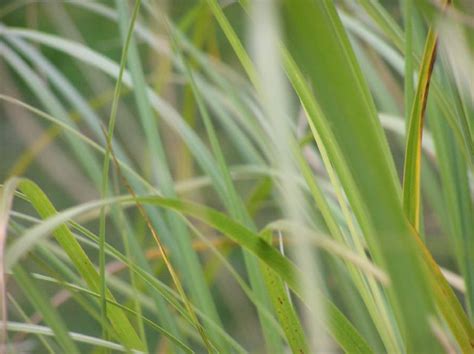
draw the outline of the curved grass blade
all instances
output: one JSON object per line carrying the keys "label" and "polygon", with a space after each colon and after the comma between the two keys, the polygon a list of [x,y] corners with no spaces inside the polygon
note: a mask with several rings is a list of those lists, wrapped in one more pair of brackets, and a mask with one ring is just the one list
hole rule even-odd
{"label": "curved grass blade", "polygon": [[5,269],[5,249],[7,237],[8,222],[15,192],[17,185],[16,181],[8,181],[1,187],[0,200],[0,302],[1,300],[0,307],[2,325],[0,337],[0,346],[6,346],[7,338],[6,324],[8,316],[6,282]]}
{"label": "curved grass blade", "polygon": [[[150,163],[153,176],[153,180],[165,196],[176,197],[173,178],[159,131],[159,126],[149,98],[147,94],[147,84],[144,74],[137,45],[132,36],[128,56],[128,67],[134,87],[134,96],[149,149],[153,152]],[[217,322],[221,322],[211,294],[206,284],[198,257],[192,252],[189,232],[181,220],[174,214],[165,212],[164,216],[169,226],[170,232],[174,237],[163,238],[179,257],[170,256],[179,267],[183,283],[198,306],[205,311]],[[128,8],[127,3],[119,0],[115,2],[119,15],[119,24],[123,36],[128,35],[125,31]],[[210,328],[209,336],[218,338]],[[226,343],[218,343],[219,347]]]}
{"label": "curved grass blade", "polygon": [[[430,272],[430,282],[432,286],[435,286],[437,303],[443,311],[443,315],[447,318],[451,326],[451,329],[462,345],[464,349],[470,348],[470,341],[473,331],[456,297],[439,270],[438,266],[427,249],[424,243],[420,241],[415,232],[408,229],[406,233],[412,237],[417,244],[423,258],[424,263]],[[309,90],[306,86],[300,74],[289,56],[287,64],[289,76],[305,107],[310,118],[315,120],[309,123],[318,126],[321,136],[327,135],[329,138],[326,143],[328,151],[331,155],[335,164],[342,163],[339,167],[343,172],[343,176],[349,176],[348,172],[344,172],[344,161],[339,150],[335,144],[335,139],[327,128],[326,123],[318,120],[322,117],[322,113],[313,99]],[[349,193],[354,193],[356,190],[356,186],[350,187]],[[349,181],[345,181],[350,185],[354,182]],[[355,194],[356,202],[359,197]],[[458,325],[461,324],[461,329]]]}
{"label": "curved grass blade", "polygon": [[[100,277],[90,260],[80,245],[66,226],[63,225],[52,230],[55,237],[59,244],[60,244],[90,288],[94,291],[99,292],[100,286]],[[144,350],[143,344],[126,316],[120,309],[114,308],[109,309],[107,316],[118,335],[118,340],[122,342],[126,347],[140,350]],[[42,191],[34,182],[24,179],[16,179],[18,184],[18,188],[23,192],[41,217],[45,219],[58,214],[47,197]],[[114,301],[112,293],[106,289],[106,296]]]}
{"label": "curved grass blade", "polygon": [[[406,335],[408,351],[427,350],[427,344],[434,353],[440,350],[434,339],[427,317],[435,312],[421,260],[421,256],[403,213],[400,197],[400,189],[392,159],[371,98],[339,18],[332,2],[323,0],[316,1],[298,0],[285,2],[290,50],[296,55],[296,63],[288,59],[286,64],[289,76],[308,113],[310,122],[319,133],[338,174],[353,210],[365,235],[370,251],[376,262],[386,270],[391,280],[389,294],[402,330]],[[308,75],[317,98],[317,103],[307,87],[298,66]],[[307,33],[318,33],[318,41],[311,42],[305,41]]]}
{"label": "curved grass blade", "polygon": [[[22,319],[27,323],[29,322],[29,317],[24,311],[19,304],[11,294],[8,294],[8,299]],[[55,354],[55,353],[48,340],[42,335],[38,334],[37,336],[39,340],[40,340],[47,352],[51,354]],[[6,321],[5,326],[5,330],[7,330],[7,322]]]}
{"label": "curved grass blade", "polygon": [[[472,169],[471,154],[468,152],[473,150],[469,148],[469,138],[465,136],[466,131],[461,130],[459,125],[456,119],[456,115],[446,95],[442,93],[441,88],[440,81],[434,77],[431,84],[434,97],[442,115],[448,124],[444,129],[451,128],[455,142],[459,150],[455,158],[451,151],[447,156],[443,145],[447,144],[451,145],[444,134],[438,134],[435,140],[437,153],[442,165],[446,166],[447,159],[460,159],[459,155],[464,157],[467,165],[464,169],[464,172],[460,171],[458,177]],[[447,291],[438,291],[437,302],[445,309],[444,316],[451,319],[447,322],[455,326],[459,323],[463,323],[463,329],[457,336],[464,337],[467,333],[470,339],[459,339],[463,344],[467,351],[470,347],[469,343],[474,343],[474,332],[456,296],[442,275],[435,269],[430,269],[436,280],[432,284],[442,284]],[[466,221],[472,219],[471,214],[466,209],[465,199],[466,193],[452,192],[457,189],[457,186],[448,186],[450,204],[454,201],[453,196],[458,195],[457,201],[458,205],[452,204],[450,210],[457,225],[453,234],[462,241],[466,233],[460,230],[467,226],[459,226],[462,224],[467,225]],[[355,32],[359,35],[373,44],[375,49],[379,51],[388,61],[393,58],[386,56],[380,48],[380,41],[371,41],[364,32]],[[395,45],[403,52],[403,36],[397,36],[394,41]],[[458,219],[460,213],[454,212],[454,209],[460,207],[462,211],[464,221]],[[443,171],[458,169],[459,167],[443,167]],[[428,268],[432,267],[435,263],[426,259],[424,260],[429,264]],[[450,178],[443,174],[447,185]],[[446,304],[450,304],[451,309],[446,309]],[[395,69],[400,72],[397,65],[393,65]],[[461,183],[459,180],[454,183],[459,186]],[[386,28],[382,22],[379,27]],[[425,248],[425,245],[420,244],[420,248]],[[433,117],[435,121],[442,118]],[[382,19],[387,16],[381,16],[377,19]],[[456,335],[456,329],[452,328],[452,330]],[[463,188],[468,191],[468,186]],[[402,61],[401,57],[396,61]],[[461,248],[467,249],[469,248],[461,246]],[[438,126],[437,121],[434,126]],[[376,11],[384,10],[381,8]],[[454,145],[452,148],[457,149]]]}
{"label": "curved grass blade", "polygon": [[[25,83],[31,90],[38,99],[46,108],[53,115],[64,122],[67,122],[68,113],[62,104],[50,89],[44,86],[40,78],[24,60],[4,43],[0,40],[0,52],[7,62],[19,75]],[[75,155],[82,165],[87,173],[94,182],[99,184],[100,179],[99,166],[95,157],[87,147],[66,134],[66,139]],[[77,130],[77,125],[73,122],[69,122],[69,126],[73,127]]]}
{"label": "curved grass blade", "polygon": [[[440,308],[444,310],[444,314],[453,327],[452,329],[455,334],[459,336],[458,340],[463,343],[465,348],[469,348],[469,339],[465,340],[466,333],[471,333],[473,333],[468,321],[453,292],[442,275],[435,272],[435,285],[438,284],[442,285],[444,290],[438,287],[437,293],[438,295],[437,299],[441,306]],[[18,104],[38,115],[51,121],[74,134],[99,151],[105,153],[102,148],[79,133],[68,126],[43,112],[9,97],[0,95],[0,98],[4,99],[12,103]],[[307,108],[315,114],[311,106],[310,93],[301,86],[298,90],[301,96],[303,101],[308,103]],[[127,172],[134,176],[134,171],[129,169],[127,165],[123,165],[121,161],[120,163],[123,169],[127,168]],[[438,267],[434,261],[427,259],[431,267]],[[458,324],[462,324],[463,328],[458,333]],[[141,180],[139,176],[136,176],[140,181],[146,185],[146,181]],[[420,242],[420,247],[425,248],[424,244]],[[429,255],[429,253],[425,249],[425,253]],[[450,302],[452,305],[447,306]],[[474,337],[472,334],[469,337]]]}
{"label": "curved grass blade", "polygon": [[[418,73],[418,81],[416,95],[411,110],[410,118],[408,122],[408,130],[405,154],[403,181],[403,207],[408,219],[417,232],[420,227],[421,189],[420,183],[421,169],[421,151],[424,121],[424,117],[427,103],[431,78],[436,58],[437,44],[437,34],[433,28],[430,28],[427,37],[421,63]],[[406,60],[406,64],[412,61]]]}
{"label": "curved grass blade", "polygon": [[[108,341],[98,338],[74,332],[69,332],[69,336],[75,341],[95,346],[95,347],[104,348],[115,350],[122,352],[131,352],[127,348],[119,344]],[[10,331],[31,333],[43,335],[48,336],[54,336],[55,334],[51,328],[44,326],[29,324],[14,322],[7,322],[7,329]],[[132,353],[137,354],[142,353],[133,349]]]}
{"label": "curved grass blade", "polygon": [[[136,193],[127,181],[121,172],[119,163],[114,154],[111,145],[109,145],[109,148],[118,173],[123,183],[129,192],[133,197],[136,203],[137,208],[145,221],[147,227],[151,233],[162,255],[163,260],[178,291],[193,323],[200,335],[203,342],[209,353],[213,353],[213,346],[207,334],[199,321],[189,300],[186,294],[183,286],[178,275],[173,266],[160,239],[160,237],[154,228],[150,219],[146,211],[142,205],[138,200]],[[108,136],[107,140],[110,144],[110,138]]]}
{"label": "curved grass blade", "polygon": [[[404,170],[403,189],[403,206],[408,219],[418,233],[420,226],[421,189],[420,185],[421,163],[421,149],[423,132],[424,118],[433,68],[436,57],[437,41],[437,35],[434,29],[430,28],[427,37],[419,71],[418,85],[409,123]],[[425,255],[427,264],[433,275],[432,284],[438,296],[438,304],[460,345],[464,351],[472,350],[474,343],[474,332],[463,310],[432,257],[424,246],[419,245]],[[440,300],[444,297],[448,297],[448,301]],[[444,6],[448,5],[450,1],[445,1]]]}
{"label": "curved grass blade", "polygon": [[[284,331],[288,343],[294,354],[300,354],[309,353],[309,348],[306,340],[304,331],[297,314],[292,304],[285,286],[280,277],[276,274],[267,266],[262,261],[261,268],[262,268],[266,284],[280,323]],[[268,243],[272,240],[272,235],[271,231],[264,231],[260,236]]]}
{"label": "curved grass blade", "polygon": [[453,236],[454,246],[460,268],[465,280],[467,293],[465,300],[468,305],[467,308],[471,315],[471,321],[474,315],[474,284],[473,275],[474,269],[473,265],[474,257],[468,256],[472,251],[469,246],[469,240],[474,239],[473,234],[474,228],[472,215],[473,211],[472,199],[470,198],[468,166],[462,155],[453,135],[445,121],[433,107],[428,107],[429,111],[430,125],[432,129],[441,178],[442,184],[442,189],[446,206],[446,214],[449,219],[446,226],[446,232]]}
{"label": "curved grass blade", "polygon": [[[182,297],[176,292],[163,283],[155,277],[150,272],[138,265],[129,262],[126,257],[110,245],[106,244],[106,251],[117,260],[125,264],[143,281],[156,291],[160,293],[169,304],[176,309],[178,313],[192,325],[194,325],[193,320],[190,318],[189,313],[180,303]],[[212,327],[213,332],[217,333],[221,341],[225,342],[227,347],[231,348],[231,352],[243,353],[245,352],[241,346],[233,339],[229,335],[225,330],[204,312],[200,311],[195,305],[190,304],[194,312],[206,323],[206,327]],[[98,237],[88,230],[81,226],[73,222],[72,226],[93,241],[93,243],[88,242],[89,245],[97,248]],[[126,295],[131,296],[130,288],[124,282],[122,286],[118,286],[118,279],[109,276],[108,280],[112,286]],[[148,309],[158,315],[160,315],[159,309],[148,306]],[[144,299],[143,294],[139,299]],[[193,229],[190,224],[191,229]]]}
{"label": "curved grass blade", "polygon": [[[193,321],[189,316],[188,311],[181,305],[182,301],[182,297],[175,291],[162,282],[149,271],[130,261],[128,257],[120,252],[109,244],[106,244],[106,253],[111,256],[121,263],[129,267],[132,272],[153,290],[158,292],[191,326],[194,325]],[[192,304],[189,304],[193,307],[193,311],[206,323],[206,326],[212,327],[214,332],[225,341],[227,346],[230,347],[232,352],[241,353],[245,353],[245,350],[205,313],[201,311]],[[70,222],[72,227],[88,238],[85,238],[77,233],[73,235],[82,243],[97,250],[99,237],[94,234],[85,228],[75,222]],[[109,286],[121,294],[129,298],[137,294],[132,288],[131,290],[128,283],[110,275],[107,278]],[[160,309],[153,305],[153,300],[142,293],[139,293],[138,300],[147,310],[156,315],[161,315]],[[121,308],[137,316],[141,315],[137,312],[107,298],[108,303]],[[64,260],[69,261],[67,255],[59,249],[55,249],[52,245],[48,245],[48,249],[60,255]],[[165,335],[169,332],[157,325],[145,320],[152,327]],[[98,293],[85,289],[79,289],[77,285],[72,285],[73,288],[89,293],[95,297],[99,298]],[[22,218],[35,222],[37,225],[43,221],[23,215]],[[194,339],[200,340],[197,334],[191,333],[187,327],[184,331]],[[89,314],[100,322],[100,317],[95,313]],[[175,314],[174,319],[177,324],[181,323]],[[74,284],[77,284],[77,277],[72,277]],[[46,280],[44,276],[40,276],[39,279]],[[98,218],[95,214],[93,219]],[[170,340],[174,341],[175,336]],[[15,213],[16,217],[20,215]],[[69,284],[63,284],[65,287]]]}
{"label": "curved grass blade", "polygon": [[[248,227],[255,229],[255,226],[247,211],[241,198],[239,197],[232,180],[225,157],[220,146],[216,131],[206,106],[196,83],[193,73],[189,64],[181,51],[177,37],[176,39],[171,32],[174,47],[185,68],[185,72],[193,94],[196,100],[197,106],[202,117],[214,156],[218,164],[220,173],[225,185],[225,193],[223,201],[229,211],[231,216]],[[251,255],[244,250],[244,260],[251,286],[261,303],[269,305],[268,296],[263,285],[263,276],[260,274],[257,260]],[[276,332],[272,330],[271,325],[258,308],[257,309],[266,345],[268,351],[278,353],[283,351],[280,338]]]}
{"label": "curved grass blade", "polygon": [[[455,135],[456,139],[462,150],[461,150],[468,162],[471,170],[474,168],[474,141],[469,129],[461,129],[461,127],[469,127],[469,123],[466,121],[466,117],[462,114],[457,116],[455,110],[453,109],[454,105],[450,103],[445,94],[444,89],[440,81],[435,77],[432,81],[432,88],[433,94],[437,101],[440,109],[443,113]],[[405,51],[405,43],[403,33],[398,26],[396,22],[384,8],[375,1],[363,0],[359,0],[369,14],[384,33],[401,52],[408,55]],[[422,59],[417,57],[415,53],[412,53],[416,62],[421,63]],[[441,7],[443,8],[449,3],[445,1]]]}
{"label": "curved grass blade", "polygon": [[[109,298],[105,300],[111,305],[131,314],[136,317],[141,317],[141,320],[153,329],[165,336],[174,343],[181,349],[188,353],[194,353],[192,349],[176,337],[174,335],[141,314],[130,308],[121,304],[116,302]],[[89,295],[100,300],[101,296],[99,293],[94,292],[90,290],[74,284],[68,283],[40,274],[35,273],[31,275],[33,275],[35,279],[52,283],[56,283],[72,291],[77,292],[84,294]]]}
{"label": "curved grass blade", "polygon": [[67,330],[67,328],[55,309],[51,305],[45,294],[39,289],[26,271],[19,265],[18,265],[13,268],[13,272],[16,280],[22,289],[25,295],[34,306],[42,315],[46,323],[54,333],[55,338],[65,352],[73,354],[80,353]]}
{"label": "curved grass blade", "polygon": [[[117,203],[125,205],[136,205],[136,201],[145,204],[160,206],[191,216],[204,222],[222,233],[258,257],[280,276],[297,295],[301,298],[301,290],[297,280],[297,269],[294,264],[269,245],[255,233],[219,212],[201,205],[183,201],[155,196],[126,196],[86,203],[70,209],[50,218],[47,222],[34,227],[10,246],[6,256],[6,266],[11,267],[40,240],[48,236],[50,232],[56,229],[67,229],[64,223],[73,218],[93,210],[97,210],[106,205]],[[329,332],[344,350],[351,353],[372,353],[371,349],[363,338],[347,319],[331,301],[323,297],[324,304],[327,309],[327,327]],[[20,189],[24,192],[24,187]]]}

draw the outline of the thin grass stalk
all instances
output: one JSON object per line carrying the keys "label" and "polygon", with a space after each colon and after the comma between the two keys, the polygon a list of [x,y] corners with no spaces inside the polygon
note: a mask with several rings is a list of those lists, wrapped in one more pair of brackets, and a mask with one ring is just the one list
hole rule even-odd
{"label": "thin grass stalk", "polygon": [[[155,241],[174,283],[191,318],[203,341],[203,342],[209,353],[213,353],[215,348],[211,343],[196,315],[185,292],[179,277],[174,269],[159,237],[152,225],[151,221],[141,203],[139,202],[136,194],[123,175],[120,169],[120,166],[117,160],[110,144],[109,145],[109,150],[122,183],[124,184],[136,203],[136,205]],[[110,137],[106,140],[110,143]]]}
{"label": "thin grass stalk", "polygon": [[[122,80],[126,65],[128,50],[132,36],[133,30],[140,8],[141,0],[136,0],[132,16],[129,23],[129,27],[126,40],[121,54],[120,65],[117,82],[115,86],[114,96],[111,109],[108,126],[108,132],[106,136],[107,139],[112,139],[114,132],[117,116],[118,105],[119,101],[122,84]],[[100,287],[101,299],[101,305],[102,321],[106,323],[107,319],[106,284],[105,261],[106,224],[105,208],[101,212],[100,222],[99,261]],[[110,152],[107,148],[103,163],[102,176],[102,187],[101,191],[103,198],[107,197],[109,177]],[[111,141],[107,140],[107,146],[111,145]],[[107,339],[107,334],[104,331],[103,335]]]}

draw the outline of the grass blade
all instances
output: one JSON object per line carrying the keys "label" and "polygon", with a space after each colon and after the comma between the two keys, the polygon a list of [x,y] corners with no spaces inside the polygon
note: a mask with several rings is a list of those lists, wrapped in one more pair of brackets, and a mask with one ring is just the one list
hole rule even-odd
{"label": "grass blade", "polygon": [[0,346],[6,346],[7,340],[7,336],[6,325],[8,316],[6,282],[5,269],[5,250],[7,238],[8,221],[9,219],[15,191],[17,187],[17,183],[14,181],[9,182],[2,186],[0,196],[0,299],[1,303],[0,304],[2,327],[0,336]]}
{"label": "grass blade", "polygon": [[[399,193],[400,189],[386,141],[376,116],[375,109],[333,4],[329,1],[298,1],[286,2],[285,9],[289,28],[290,48],[297,54],[296,63],[309,75],[320,109],[309,92],[293,61],[287,60],[287,70],[314,127],[319,133],[335,167],[353,210],[363,231],[374,259],[386,270],[391,279],[390,292],[402,329],[406,333],[408,350],[425,350],[428,344],[434,352],[438,350],[426,317],[434,310],[423,268],[419,251],[403,214]],[[320,40],[310,45],[302,43],[306,33],[318,33]],[[341,87],[339,82],[352,83]],[[416,286],[417,291],[411,291]]]}
{"label": "grass blade", "polygon": [[[67,227],[63,225],[52,230],[56,239],[68,255],[78,271],[93,291],[100,292],[100,276],[84,251]],[[119,309],[112,307],[107,314],[110,321],[118,336],[118,340],[122,342],[126,347],[140,350],[144,349],[143,344],[125,314]],[[38,186],[34,183],[25,179],[18,180],[18,187],[26,196],[41,217],[45,219],[56,214],[56,211],[50,201]],[[106,289],[106,296],[114,301],[112,293]]]}
{"label": "grass blade", "polygon": [[421,168],[421,151],[424,119],[432,73],[436,57],[437,39],[437,35],[433,29],[430,29],[427,36],[422,60],[419,71],[418,82],[415,99],[414,99],[408,124],[408,130],[405,154],[404,172],[403,179],[403,207],[408,219],[417,232],[420,226],[421,190],[420,184]]}
{"label": "grass blade", "polygon": [[405,57],[404,84],[404,100],[405,120],[408,129],[408,124],[412,106],[413,108],[414,84],[413,79],[414,75],[413,50],[413,44],[414,40],[413,31],[413,17],[415,13],[414,4],[414,0],[405,0],[403,6],[403,15],[405,30],[405,53],[407,53]]}
{"label": "grass blade", "polygon": [[[283,256],[275,249],[271,247],[257,234],[221,213],[201,205],[185,201],[154,196],[139,196],[135,198],[131,196],[126,196],[86,203],[63,212],[49,219],[48,223],[39,225],[28,232],[17,241],[12,244],[7,253],[6,260],[7,267],[11,267],[17,263],[20,257],[30,250],[41,239],[47,237],[52,230],[66,228],[70,234],[69,229],[63,225],[66,221],[88,212],[99,209],[106,205],[117,203],[134,206],[136,202],[164,207],[191,216],[200,220],[219,231],[258,257],[280,276],[297,295],[301,297],[301,292],[297,274],[299,271],[292,262]],[[372,351],[363,338],[332,302],[323,297],[324,303],[328,312],[328,321],[327,326],[328,330],[335,339],[346,351],[356,353],[371,353]],[[24,193],[25,189],[23,185],[21,189]]]}
{"label": "grass blade", "polygon": [[[101,193],[104,198],[107,197],[109,189],[109,175],[110,155],[111,153],[108,147],[111,146],[116,122],[118,106],[121,92],[123,75],[126,67],[126,61],[134,27],[140,8],[141,0],[136,0],[133,13],[128,28],[126,39],[122,51],[120,63],[120,67],[114,93],[108,126],[108,132],[106,136],[107,143],[107,147],[103,163],[102,172],[102,178]],[[100,290],[101,298],[101,305],[102,323],[107,322],[106,280],[105,267],[105,253],[106,231],[106,226],[105,209],[102,209],[100,218],[99,263]],[[104,327],[104,337],[107,337]]]}
{"label": "grass blade", "polygon": [[[69,332],[69,336],[75,341],[92,345],[101,348],[105,348],[115,350],[122,352],[127,352],[127,348],[119,344],[108,341],[98,338],[78,333],[73,332]],[[43,326],[22,323],[14,322],[7,322],[7,329],[10,331],[31,333],[43,335],[48,336],[54,336],[55,334],[50,328]],[[137,353],[137,351],[133,351],[132,353]]]}
{"label": "grass blade", "polygon": [[[196,100],[197,106],[202,117],[211,146],[213,153],[218,165],[221,177],[225,186],[224,194],[221,198],[229,211],[230,215],[240,222],[255,230],[255,226],[233,184],[226,160],[223,153],[213,124],[206,106],[195,81],[193,73],[180,48],[177,38],[172,37],[175,45],[174,47],[182,61],[185,68],[185,73],[189,81],[192,92]],[[255,258],[244,250],[244,260],[252,288],[261,303],[269,305],[268,295],[263,284],[263,277],[259,270],[258,263]],[[282,352],[283,350],[279,337],[263,314],[257,309],[268,352]]]}
{"label": "grass blade", "polygon": [[[149,148],[152,152],[151,167],[153,179],[165,196],[176,197],[173,180],[162,140],[160,136],[160,131],[150,100],[147,95],[147,85],[141,63],[137,45],[134,38],[131,38],[128,65],[134,87],[134,95],[140,118]],[[175,215],[165,212],[163,216],[165,217],[170,230],[168,237],[163,238],[174,252],[171,254],[180,254],[180,257],[171,257],[179,266],[183,279],[184,284],[194,300],[202,310],[208,312],[216,322],[220,322],[218,313],[214,305],[212,297],[206,285],[199,261],[191,249],[189,232],[183,223]],[[118,0],[116,4],[119,15],[119,23],[123,37],[126,33],[125,21],[128,11],[128,7],[125,2]],[[218,337],[213,331],[209,328],[211,337]],[[175,238],[171,235],[180,235]],[[217,345],[225,345],[223,342]]]}
{"label": "grass blade", "polygon": [[63,321],[54,308],[52,307],[47,298],[42,292],[34,283],[33,279],[31,279],[28,273],[18,264],[13,270],[14,275],[17,282],[20,286],[25,294],[38,311],[40,311],[46,323],[52,330],[54,332],[55,338],[61,346],[64,351],[68,353],[79,353],[79,350],[72,340]]}
{"label": "grass blade", "polygon": [[[292,304],[285,286],[278,275],[273,272],[269,267],[262,263],[263,272],[266,284],[270,294],[272,301],[274,307],[281,325],[285,333],[288,344],[294,353],[304,354],[305,353],[309,353],[308,346],[306,342],[305,334],[297,314]],[[270,231],[261,233],[261,237],[267,242],[270,242],[272,238],[272,233]]]}

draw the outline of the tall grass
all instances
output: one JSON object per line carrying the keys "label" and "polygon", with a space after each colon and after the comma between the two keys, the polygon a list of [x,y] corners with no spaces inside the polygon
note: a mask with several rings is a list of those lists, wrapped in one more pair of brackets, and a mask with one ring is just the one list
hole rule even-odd
{"label": "tall grass", "polygon": [[6,1],[0,5],[1,149],[0,241],[1,351],[15,353],[131,352],[300,353],[439,353],[474,353],[474,283],[473,132],[474,102],[473,9],[470,2],[285,0],[281,1],[184,1],[119,0],[58,2]]}

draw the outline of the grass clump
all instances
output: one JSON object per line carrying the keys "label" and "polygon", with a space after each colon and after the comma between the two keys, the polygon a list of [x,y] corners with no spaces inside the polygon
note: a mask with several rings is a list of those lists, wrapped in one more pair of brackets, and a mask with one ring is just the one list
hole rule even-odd
{"label": "grass clump", "polygon": [[472,98],[473,47],[472,8],[468,1],[434,3],[421,1],[331,1],[327,0],[158,2],[146,0],[39,3],[8,1],[0,5],[0,108],[3,113],[1,143],[0,247],[1,347],[3,352],[74,352],[349,353],[474,353],[474,244]]}

